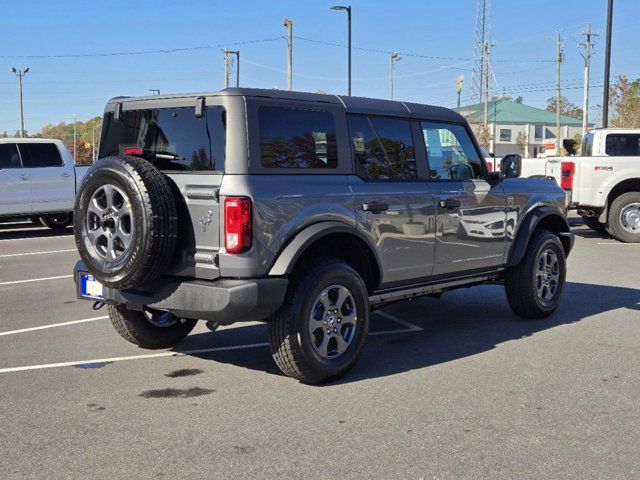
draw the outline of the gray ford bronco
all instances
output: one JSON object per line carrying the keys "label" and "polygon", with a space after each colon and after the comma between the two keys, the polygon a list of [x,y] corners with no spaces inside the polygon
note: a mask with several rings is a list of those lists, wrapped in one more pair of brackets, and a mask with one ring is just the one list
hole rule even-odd
{"label": "gray ford bronco", "polygon": [[362,352],[369,328],[370,310],[395,302],[489,282],[504,284],[510,306],[518,316],[529,319],[545,318],[557,309],[565,281],[567,257],[574,241],[567,222],[565,193],[551,180],[518,178],[519,156],[505,157],[502,172],[489,172],[479,145],[465,119],[449,109],[403,102],[272,90],[227,89],[222,92],[113,99],[106,106],[98,160],[87,173],[75,201],[75,241],[82,260],[74,266],[78,297],[106,303],[114,328],[125,339],[144,348],[167,348],[181,341],[201,319],[214,326],[243,321],[266,321],[273,359],[284,373],[307,383],[320,383],[339,377],[353,367]]}

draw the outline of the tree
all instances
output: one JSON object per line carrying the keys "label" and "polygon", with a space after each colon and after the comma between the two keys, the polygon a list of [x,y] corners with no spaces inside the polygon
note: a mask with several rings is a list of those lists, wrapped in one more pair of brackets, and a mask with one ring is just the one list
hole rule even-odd
{"label": "tree", "polygon": [[485,150],[489,151],[490,147],[490,143],[493,138],[491,133],[491,129],[487,126],[486,128],[483,123],[477,123],[475,124],[471,124],[474,133],[480,144]]}
{"label": "tree", "polygon": [[[76,125],[76,160],[78,164],[88,164],[92,163],[94,134],[95,131],[95,147],[97,151],[102,125],[102,117],[95,117],[85,122],[78,121]],[[47,124],[35,135],[36,137],[58,139],[64,141],[73,154],[73,137],[74,123],[69,123],[61,122],[55,125],[51,124]]]}
{"label": "tree", "polygon": [[523,156],[527,156],[528,155],[527,148],[528,138],[527,133],[523,131],[519,131],[516,140],[517,145],[521,148]]}
{"label": "tree", "polygon": [[610,123],[612,127],[640,128],[640,77],[632,82],[624,75],[618,75],[614,83],[610,88],[610,104],[614,113]]}
{"label": "tree", "polygon": [[[560,102],[560,114],[570,116],[572,117],[582,119],[583,115],[583,109],[578,107],[565,97],[561,95]],[[556,112],[556,107],[557,99],[555,96],[547,99],[547,104],[546,111]]]}

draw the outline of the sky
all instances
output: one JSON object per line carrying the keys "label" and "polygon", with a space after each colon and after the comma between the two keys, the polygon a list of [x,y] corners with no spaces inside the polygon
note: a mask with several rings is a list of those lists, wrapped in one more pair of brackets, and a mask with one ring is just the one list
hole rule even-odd
{"label": "sky", "polygon": [[[240,51],[240,86],[286,89],[286,31],[282,23],[286,17],[294,21],[293,85],[295,90],[347,94],[346,12],[330,10],[335,1],[312,0],[182,1],[144,0],[79,1],[0,0],[3,27],[0,31],[0,131],[16,132],[19,128],[18,81],[9,68],[31,68],[24,78],[25,130],[36,133],[44,124],[85,120],[101,114],[108,98],[120,95],[149,95],[149,89],[160,89],[162,93],[215,91],[224,87],[223,47]],[[477,0],[352,0],[353,95],[389,99],[389,52],[398,51],[401,59],[395,66],[395,99],[452,107],[456,106],[455,78],[464,74],[462,104],[472,102],[472,77]],[[491,94],[523,95],[524,103],[544,109],[547,99],[555,94],[555,35],[560,31],[565,57],[561,72],[564,95],[577,105],[582,105],[583,60],[577,47],[587,21],[596,34],[591,74],[592,78],[590,120],[598,121],[603,89],[604,39],[606,28],[606,0],[490,0],[489,25],[492,63]],[[611,77],[624,73],[631,78],[640,77],[640,0],[614,0]]]}

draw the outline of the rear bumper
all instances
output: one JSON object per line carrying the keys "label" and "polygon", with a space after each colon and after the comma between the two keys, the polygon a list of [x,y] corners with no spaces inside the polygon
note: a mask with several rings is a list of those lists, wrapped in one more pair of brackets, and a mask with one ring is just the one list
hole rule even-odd
{"label": "rear bumper", "polygon": [[[200,280],[188,280],[175,277],[162,277],[152,283],[134,289],[120,290],[104,287],[104,302],[116,305],[124,305],[132,309],[140,309],[144,306],[169,311],[182,318],[196,319],[214,321],[225,325],[240,321],[257,321],[264,320],[275,312],[283,302],[289,280],[282,278],[236,279]],[[79,274],[89,272],[83,262],[77,262],[74,268],[74,276],[77,286]]]}

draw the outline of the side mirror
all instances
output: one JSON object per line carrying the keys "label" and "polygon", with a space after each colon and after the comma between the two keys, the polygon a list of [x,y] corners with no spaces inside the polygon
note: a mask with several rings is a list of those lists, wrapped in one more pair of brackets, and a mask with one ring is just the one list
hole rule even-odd
{"label": "side mirror", "polygon": [[516,178],[521,175],[522,167],[522,157],[518,154],[509,154],[502,157],[500,164],[500,170],[504,178]]}

